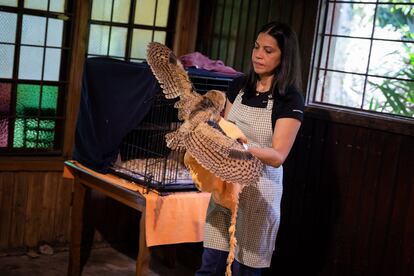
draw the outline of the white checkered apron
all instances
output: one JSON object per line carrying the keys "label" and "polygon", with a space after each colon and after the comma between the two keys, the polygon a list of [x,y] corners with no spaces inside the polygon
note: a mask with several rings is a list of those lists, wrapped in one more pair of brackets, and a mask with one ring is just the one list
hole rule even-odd
{"label": "white checkered apron", "polygon": [[[245,187],[241,193],[237,218],[236,231],[237,244],[235,257],[237,261],[245,265],[256,268],[269,267],[274,249],[277,234],[280,222],[280,206],[283,189],[282,183],[283,179],[283,167],[276,168],[269,166],[264,166],[263,174],[258,183],[254,183]],[[234,102],[231,110],[228,116],[228,120],[236,123],[246,136],[250,145],[258,145],[262,147],[272,147],[272,126],[271,117],[273,100],[269,98],[267,108],[262,108],[252,107],[241,104],[241,97],[242,93],[239,93]],[[205,230],[204,247],[227,251],[229,250],[229,237],[228,230],[232,211],[217,204],[211,199],[208,207]]]}

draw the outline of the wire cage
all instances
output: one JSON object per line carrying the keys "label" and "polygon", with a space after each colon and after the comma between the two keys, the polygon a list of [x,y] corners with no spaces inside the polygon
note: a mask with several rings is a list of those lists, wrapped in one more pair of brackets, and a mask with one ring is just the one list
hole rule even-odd
{"label": "wire cage", "polygon": [[[190,174],[183,162],[184,152],[173,151],[166,146],[165,137],[166,134],[175,130],[180,126],[182,122],[178,120],[177,109],[173,107],[177,99],[166,99],[161,91],[154,96],[150,104],[152,105],[150,110],[138,127],[133,130],[124,138],[120,148],[120,153],[116,161],[111,168],[112,173],[151,189],[156,190],[162,194],[167,194],[171,192],[179,191],[198,190],[193,182]],[[207,76],[199,76],[195,74],[189,74],[195,88],[200,94],[204,94],[208,90],[215,89],[226,91],[232,79],[227,77],[223,78]]]}

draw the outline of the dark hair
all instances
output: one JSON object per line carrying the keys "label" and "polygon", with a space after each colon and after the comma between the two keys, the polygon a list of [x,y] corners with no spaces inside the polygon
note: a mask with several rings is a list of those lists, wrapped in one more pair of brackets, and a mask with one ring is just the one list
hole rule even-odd
{"label": "dark hair", "polygon": [[[288,25],[278,22],[273,21],[264,25],[257,34],[264,33],[271,35],[276,40],[281,51],[281,62],[275,71],[271,89],[274,98],[278,94],[283,96],[286,92],[287,88],[292,86],[300,91],[301,89],[301,80],[300,63],[299,48],[296,34]],[[252,64],[250,66],[247,80],[245,86],[245,92],[247,97],[253,96],[256,90],[256,84],[258,79],[258,75],[254,71]]]}

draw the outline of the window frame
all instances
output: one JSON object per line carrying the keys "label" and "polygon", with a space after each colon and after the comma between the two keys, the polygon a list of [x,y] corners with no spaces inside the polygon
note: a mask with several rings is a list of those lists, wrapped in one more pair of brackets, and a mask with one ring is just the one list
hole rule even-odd
{"label": "window frame", "polygon": [[[66,0],[64,10],[61,14],[53,11],[24,8],[24,1],[17,1],[17,7],[7,6],[2,6],[0,11],[16,14],[16,39],[14,43],[9,44],[14,45],[13,68],[12,78],[0,78],[1,83],[10,83],[11,87],[10,96],[10,105],[9,114],[1,117],[8,120],[8,130],[7,147],[0,148],[0,155],[5,156],[43,156],[58,156],[62,155],[64,142],[64,130],[66,122],[66,100],[68,93],[69,73],[71,54],[73,47],[72,35],[74,27],[73,16],[74,0]],[[59,79],[55,81],[40,79],[39,80],[19,79],[18,75],[19,71],[20,49],[23,46],[38,47],[44,50],[42,65],[42,71],[45,64],[45,53],[48,48],[57,49],[61,50]],[[21,84],[38,85],[42,91],[44,86],[52,85],[58,87],[56,109],[57,113],[53,117],[41,116],[40,112],[41,106],[38,107],[38,116],[20,116],[16,114],[16,110],[17,86]],[[27,118],[38,120],[46,120],[51,119],[55,121],[54,132],[54,144],[53,148],[30,148],[26,147],[20,148],[13,147],[14,139],[14,125],[17,118]],[[59,19],[67,22],[62,27],[62,43],[60,47],[50,47],[45,44],[38,46],[24,44],[21,40],[22,34],[23,16],[38,16],[49,19]],[[45,39],[47,34],[45,32]]]}
{"label": "window frame", "polygon": [[[353,1],[319,0],[316,18],[312,55],[308,79],[308,85],[306,93],[306,99],[307,113],[313,117],[324,118],[332,121],[376,129],[385,130],[402,134],[414,135],[414,118],[407,117],[390,113],[383,113],[357,108],[347,107],[333,104],[314,101],[318,85],[318,78],[321,67],[321,62],[323,54],[323,48],[325,40],[325,30],[328,20],[329,3],[355,3]],[[377,2],[370,4],[388,4],[385,2]],[[374,40],[371,34],[370,41]],[[391,5],[396,3],[389,2]],[[365,76],[369,75],[366,71]],[[356,2],[363,4],[365,2]]]}
{"label": "window frame", "polygon": [[[170,0],[169,8],[168,13],[168,18],[166,27],[155,26],[155,16],[154,18],[153,25],[149,25],[135,24],[134,20],[135,18],[135,13],[137,2],[139,0],[130,0],[130,9],[128,18],[128,22],[124,23],[112,21],[113,13],[114,0],[112,0],[112,7],[111,9],[112,13],[110,17],[110,21],[92,19],[92,8],[94,0],[90,0],[89,16],[88,27],[88,33],[86,45],[86,57],[107,57],[121,59],[126,61],[139,62],[145,61],[145,59],[131,58],[131,53],[133,33],[135,29],[144,30],[149,30],[153,31],[152,41],[154,38],[154,31],[165,31],[166,33],[165,45],[172,48],[173,43],[173,39],[175,31],[175,24],[177,20],[177,10],[178,0]],[[109,55],[111,39],[108,40],[108,47],[106,55],[93,54],[89,54],[88,50],[90,35],[90,31],[91,25],[97,25],[113,27],[123,27],[127,29],[126,44],[125,54],[124,57],[119,56],[115,56]],[[155,14],[157,10],[158,0],[154,0],[156,5]]]}

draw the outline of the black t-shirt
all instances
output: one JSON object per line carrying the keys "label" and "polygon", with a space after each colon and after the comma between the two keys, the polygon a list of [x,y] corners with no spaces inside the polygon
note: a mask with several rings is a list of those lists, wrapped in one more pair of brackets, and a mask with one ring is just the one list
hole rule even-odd
{"label": "black t-shirt", "polygon": [[[277,94],[274,100],[273,108],[272,113],[272,128],[274,128],[277,119],[284,118],[293,118],[298,120],[302,122],[303,120],[304,104],[304,100],[301,92],[293,87],[288,87],[285,95],[283,96]],[[273,98],[270,92],[265,92],[249,98],[243,93],[242,100],[242,104],[253,107],[266,108],[269,99]],[[232,104],[244,85],[245,77],[241,77],[234,80],[230,86],[227,92],[227,97]]]}

